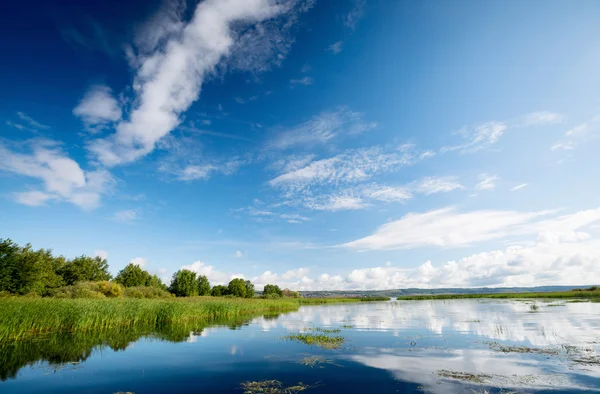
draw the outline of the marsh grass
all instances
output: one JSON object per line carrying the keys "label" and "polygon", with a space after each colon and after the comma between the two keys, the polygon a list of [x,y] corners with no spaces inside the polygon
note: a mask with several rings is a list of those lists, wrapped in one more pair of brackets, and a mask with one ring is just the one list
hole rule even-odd
{"label": "marsh grass", "polygon": [[337,349],[344,343],[345,339],[341,336],[330,336],[323,334],[301,333],[293,334],[284,337],[281,339],[296,341],[306,344],[310,346],[316,346],[327,349]]}
{"label": "marsh grass", "polygon": [[336,333],[340,333],[341,331],[341,329],[328,329],[322,328],[316,327],[318,328],[307,328],[307,330],[319,332],[327,334]]}
{"label": "marsh grass", "polygon": [[249,381],[241,383],[241,387],[244,391],[244,394],[295,394],[306,390],[314,386],[307,385],[300,382],[293,386],[284,386],[281,381],[275,380],[265,380],[263,381]]}
{"label": "marsh grass", "polygon": [[474,374],[443,369],[436,372],[439,377],[463,381],[480,384],[484,384],[492,378],[492,376],[484,374]]}
{"label": "marsh grass", "polygon": [[560,349],[552,348],[534,348],[522,346],[509,346],[501,344],[497,342],[488,342],[488,345],[491,350],[493,350],[505,353],[527,353],[532,354],[555,355],[560,355]]}

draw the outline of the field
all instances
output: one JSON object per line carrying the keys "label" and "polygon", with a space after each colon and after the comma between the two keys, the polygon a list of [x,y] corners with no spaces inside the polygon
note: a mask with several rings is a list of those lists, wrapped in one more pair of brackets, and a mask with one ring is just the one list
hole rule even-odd
{"label": "field", "polygon": [[284,312],[297,310],[302,305],[348,302],[362,302],[359,298],[345,299],[295,299],[291,298],[273,299],[253,299],[210,297],[193,297],[162,299],[129,299],[125,298],[85,299],[70,299],[10,297],[0,299],[0,342],[10,340],[22,340],[44,333],[71,333],[75,334],[110,330],[131,329],[143,329],[151,331],[157,331],[167,326],[188,325],[199,325],[216,321],[221,321],[255,314]]}
{"label": "field", "polygon": [[479,298],[498,299],[530,299],[534,298],[543,299],[600,299],[600,290],[594,290],[565,291],[557,292],[534,292],[512,293],[477,294],[447,294],[425,295],[406,296],[398,297],[398,300],[434,300],[457,299],[475,299]]}

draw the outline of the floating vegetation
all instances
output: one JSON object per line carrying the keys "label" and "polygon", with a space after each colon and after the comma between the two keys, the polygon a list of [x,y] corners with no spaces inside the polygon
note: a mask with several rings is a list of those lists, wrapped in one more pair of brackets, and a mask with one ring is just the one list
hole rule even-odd
{"label": "floating vegetation", "polygon": [[481,323],[481,321],[476,319],[477,320],[467,320],[463,322],[467,323]]}
{"label": "floating vegetation", "polygon": [[342,336],[330,336],[322,334],[300,333],[284,336],[283,339],[288,340],[292,340],[304,343],[310,346],[316,346],[321,347],[327,349],[336,349],[340,347],[345,341]]}
{"label": "floating vegetation", "polygon": [[501,344],[497,342],[488,342],[489,348],[493,350],[505,353],[525,353],[534,354],[555,355],[559,355],[561,350],[554,348],[534,348],[523,346],[509,346]]}
{"label": "floating vegetation", "polygon": [[537,304],[533,304],[531,305],[530,306],[530,313],[534,313],[539,311],[539,306]]}
{"label": "floating vegetation", "polygon": [[249,381],[241,383],[241,386],[244,391],[244,394],[295,394],[306,390],[314,386],[307,385],[300,382],[293,386],[285,387],[280,381],[274,380],[265,380],[263,381]]}
{"label": "floating vegetation", "polygon": [[342,325],[341,328],[346,329],[350,329],[355,328],[355,326],[353,325],[344,324],[346,325]]}
{"label": "floating vegetation", "polygon": [[[553,303],[545,305],[547,307],[562,307],[566,305],[567,304],[561,303]],[[579,301],[581,300],[576,300]]]}
{"label": "floating vegetation", "polygon": [[330,365],[339,366],[339,365],[334,363],[333,361],[320,356],[308,356],[298,361],[298,363],[308,367],[315,368],[315,367],[320,368],[324,368],[324,365]]}
{"label": "floating vegetation", "polygon": [[447,370],[446,369],[437,371],[437,375],[441,377],[446,378],[457,380],[470,382],[472,383],[483,384],[490,380],[492,377],[491,375],[481,374],[476,374]]}
{"label": "floating vegetation", "polygon": [[316,327],[318,328],[307,328],[307,330],[320,332],[325,333],[340,333],[341,331],[341,329],[330,329],[320,328]]}

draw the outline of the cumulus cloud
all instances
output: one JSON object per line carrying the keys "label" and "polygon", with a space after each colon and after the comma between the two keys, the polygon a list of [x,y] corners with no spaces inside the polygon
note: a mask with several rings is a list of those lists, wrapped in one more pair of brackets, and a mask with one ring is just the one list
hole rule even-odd
{"label": "cumulus cloud", "polygon": [[111,89],[104,85],[95,85],[90,88],[79,103],[73,110],[74,115],[82,119],[87,130],[94,133],[102,130],[111,124],[121,120],[122,114],[119,102],[113,97]]}
{"label": "cumulus cloud", "polygon": [[148,258],[136,257],[129,261],[130,264],[136,265],[143,269],[147,267],[148,263]]}
{"label": "cumulus cloud", "polygon": [[107,171],[100,169],[85,171],[61,149],[60,145],[53,141],[45,140],[32,140],[13,149],[0,142],[0,170],[24,176],[41,180],[43,185],[43,190],[37,190],[15,193],[14,197],[17,202],[32,206],[37,205],[42,205],[49,201],[68,201],[84,209],[94,209],[100,205],[101,197],[111,191],[116,183],[113,177]]}
{"label": "cumulus cloud", "polygon": [[100,258],[105,260],[108,259],[108,252],[105,250],[94,250],[94,251],[93,255],[96,257],[100,257]]}
{"label": "cumulus cloud", "polygon": [[363,121],[364,115],[358,112],[353,112],[346,108],[340,108],[334,111],[324,112],[299,125],[289,129],[279,130],[275,130],[276,134],[267,144],[267,149],[283,150],[298,146],[307,146],[322,145],[327,143],[335,138],[340,137],[359,134],[373,129],[378,125],[374,122]]}
{"label": "cumulus cloud", "polygon": [[325,49],[333,54],[338,54],[342,51],[343,41],[338,41],[330,45]]}
{"label": "cumulus cloud", "polygon": [[205,262],[197,261],[189,265],[185,265],[180,268],[183,269],[187,269],[197,273],[199,275],[203,275],[207,277],[211,285],[227,285],[229,281],[235,278],[240,278],[244,279],[244,275],[224,272],[217,270],[214,266],[205,264]]}
{"label": "cumulus cloud", "polygon": [[[116,132],[107,137],[91,141],[87,147],[97,159],[106,166],[113,166],[134,161],[151,152],[159,140],[171,132],[180,122],[180,116],[199,96],[202,84],[206,77],[215,71],[215,67],[225,58],[250,45],[236,46],[240,41],[246,41],[246,35],[240,32],[261,31],[256,24],[267,21],[290,12],[298,3],[293,0],[274,3],[264,0],[207,0],[198,4],[190,21],[186,23],[178,19],[181,13],[173,12],[170,19],[166,19],[156,37],[147,40],[147,47],[139,48],[137,54],[130,52],[131,65],[136,69],[133,88],[136,95],[133,108],[127,119],[119,122],[115,127]],[[243,64],[236,64],[237,68],[245,68]]]}

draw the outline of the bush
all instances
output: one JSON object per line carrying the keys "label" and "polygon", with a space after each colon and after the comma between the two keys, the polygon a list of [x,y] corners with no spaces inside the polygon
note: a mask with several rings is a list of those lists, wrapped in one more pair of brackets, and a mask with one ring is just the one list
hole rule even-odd
{"label": "bush", "polygon": [[95,299],[108,297],[111,298],[122,297],[124,293],[123,287],[117,283],[106,281],[99,282],[80,282],[70,286],[66,286],[53,290],[49,295],[56,298],[91,298]]}
{"label": "bush", "polygon": [[136,287],[129,287],[125,289],[125,297],[130,298],[136,298],[140,299],[147,298],[151,299],[154,298],[171,298],[175,296],[168,292],[156,287],[146,286],[138,286]]}

